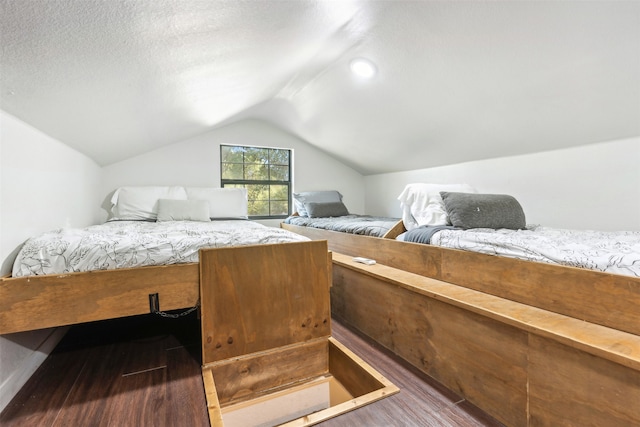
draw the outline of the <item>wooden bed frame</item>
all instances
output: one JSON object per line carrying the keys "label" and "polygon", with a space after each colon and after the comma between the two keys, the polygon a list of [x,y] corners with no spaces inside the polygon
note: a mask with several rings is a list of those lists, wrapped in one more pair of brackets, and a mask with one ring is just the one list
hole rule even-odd
{"label": "wooden bed frame", "polygon": [[640,335],[640,278],[605,273],[584,269],[514,259],[414,243],[316,229],[285,224],[280,227],[317,240],[327,240],[330,250],[346,255],[370,258],[390,267],[458,285],[528,305],[634,334]]}
{"label": "wooden bed frame", "polygon": [[[402,220],[403,219],[399,219],[381,238],[390,239],[394,239],[401,234],[406,231],[407,231]],[[314,228],[312,227],[300,226],[291,224],[281,223],[281,228],[289,229],[291,227],[290,229],[294,230],[309,228]],[[297,217],[300,216],[296,211],[290,216]],[[325,231],[321,229],[317,230]],[[301,232],[297,234],[302,234]]]}
{"label": "wooden bed frame", "polygon": [[382,238],[389,239],[394,239],[404,232],[406,231],[406,230],[402,221],[403,220],[398,220],[398,222],[382,236]]}
{"label": "wooden bed frame", "polygon": [[[513,259],[388,239],[368,237],[282,224],[284,228],[314,239],[327,240],[333,255],[332,313],[509,426],[566,425],[640,425],[640,328],[640,278],[610,274],[589,270]],[[375,259],[378,263],[372,266],[352,262],[355,255]]]}
{"label": "wooden bed frame", "polygon": [[243,419],[279,420],[291,426],[312,425],[397,393],[399,389],[331,336],[330,292],[332,273],[332,256],[325,241],[301,241],[286,243],[199,249],[199,263],[18,278],[2,278],[0,284],[0,334],[4,334],[147,313],[192,307],[200,302],[203,368],[202,375],[211,426],[244,425]]}
{"label": "wooden bed frame", "polygon": [[[200,263],[190,263],[165,266],[156,266],[55,275],[33,276],[16,278],[6,277],[0,279],[0,335],[26,331],[149,313],[155,310],[166,311],[195,307],[198,303],[200,295]],[[248,266],[255,261],[248,256],[245,260]],[[151,295],[157,295],[157,305],[151,301]],[[296,262],[293,257],[290,264],[294,267]],[[277,268],[287,268],[286,264]]]}

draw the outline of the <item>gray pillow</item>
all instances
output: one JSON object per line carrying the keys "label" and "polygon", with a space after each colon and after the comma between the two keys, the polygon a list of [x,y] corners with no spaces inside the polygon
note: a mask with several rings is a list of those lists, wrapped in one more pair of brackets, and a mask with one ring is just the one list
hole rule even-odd
{"label": "gray pillow", "polygon": [[309,218],[330,217],[336,217],[348,215],[349,213],[345,205],[341,202],[305,202],[304,205],[307,212]]}
{"label": "gray pillow", "polygon": [[299,216],[307,217],[308,215],[305,207],[305,203],[316,202],[320,203],[335,202],[342,202],[342,195],[338,191],[332,190],[330,191],[312,191],[297,193],[293,193],[294,203],[295,209]]}
{"label": "gray pillow", "polygon": [[182,221],[186,220],[191,221],[196,221],[209,222],[209,202],[205,200],[185,200],[159,199],[158,202],[157,222],[170,221]]}
{"label": "gray pillow", "polygon": [[465,229],[475,228],[510,229],[522,229],[526,227],[525,215],[521,206],[514,197],[507,195],[446,192],[440,192],[450,221],[453,226]]}

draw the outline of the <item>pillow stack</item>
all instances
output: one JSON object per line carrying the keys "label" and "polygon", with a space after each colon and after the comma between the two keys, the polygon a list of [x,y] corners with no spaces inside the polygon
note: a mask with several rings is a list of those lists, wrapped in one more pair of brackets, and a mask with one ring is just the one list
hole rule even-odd
{"label": "pillow stack", "polygon": [[448,225],[450,224],[443,200],[440,194],[441,191],[452,192],[477,193],[477,191],[472,187],[466,184],[436,184],[415,183],[407,185],[403,191],[398,197],[401,206],[403,223],[407,231],[423,225]]}
{"label": "pillow stack", "polygon": [[217,188],[168,186],[164,187],[156,186],[146,186],[144,187],[120,187],[114,193],[111,200],[112,206],[109,220],[162,221],[188,220],[195,221],[209,221],[213,219],[248,219],[248,211],[247,190],[243,188]]}
{"label": "pillow stack", "polygon": [[519,202],[513,196],[498,194],[478,194],[474,188],[466,184],[428,184],[416,183],[407,185],[399,197],[403,214],[402,218],[406,229],[411,230],[421,226],[451,225],[464,229],[476,228],[509,229],[526,229],[526,221],[524,212]]}
{"label": "pillow stack", "polygon": [[313,191],[297,193],[293,193],[294,201],[294,206],[299,216],[312,218],[327,217],[336,217],[349,215],[348,210],[342,201],[342,195],[337,191]]}

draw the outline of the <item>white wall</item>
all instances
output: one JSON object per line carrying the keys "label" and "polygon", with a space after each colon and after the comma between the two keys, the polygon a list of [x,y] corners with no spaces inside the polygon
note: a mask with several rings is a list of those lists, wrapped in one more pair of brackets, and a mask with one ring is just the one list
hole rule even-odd
{"label": "white wall", "polygon": [[[278,148],[289,148],[294,150],[293,191],[326,190],[338,190],[344,195],[344,202],[350,211],[356,213],[364,213],[364,179],[362,175],[296,137],[260,120],[244,120],[207,133],[103,168],[102,194],[106,195],[112,193],[118,186],[133,185],[175,185],[220,187],[220,144],[259,146]],[[260,221],[270,225],[276,225],[281,221]]]}
{"label": "white wall", "polygon": [[527,222],[560,228],[613,230],[640,230],[640,137],[533,154],[471,162],[441,167],[394,173],[375,175],[365,177],[367,213],[400,217],[401,211],[397,197],[406,184],[415,182],[436,183],[468,183],[484,193],[511,194],[521,202],[527,218]]}
{"label": "white wall", "polygon": [[[63,226],[81,227],[95,223],[99,217],[99,198],[96,194],[100,179],[101,169],[96,163],[76,151],[49,137],[12,116],[0,111],[0,258],[2,275],[10,273],[12,263],[18,248],[27,238],[38,233]],[[63,328],[55,330],[45,330],[0,336],[0,409],[1,411],[53,348],[62,335]]]}

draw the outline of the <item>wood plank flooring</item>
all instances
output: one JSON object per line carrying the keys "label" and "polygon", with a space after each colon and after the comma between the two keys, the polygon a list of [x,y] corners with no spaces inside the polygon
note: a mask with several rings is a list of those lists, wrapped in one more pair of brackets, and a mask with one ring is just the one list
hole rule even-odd
{"label": "wood plank flooring", "polygon": [[[199,321],[194,314],[178,319],[169,319],[148,315],[74,326],[14,399],[0,415],[0,426],[209,426],[200,368],[201,352]],[[477,408],[373,343],[334,320],[332,326],[334,336],[398,386],[402,392],[385,399],[322,423],[322,427],[383,426],[498,426],[502,425]]]}

